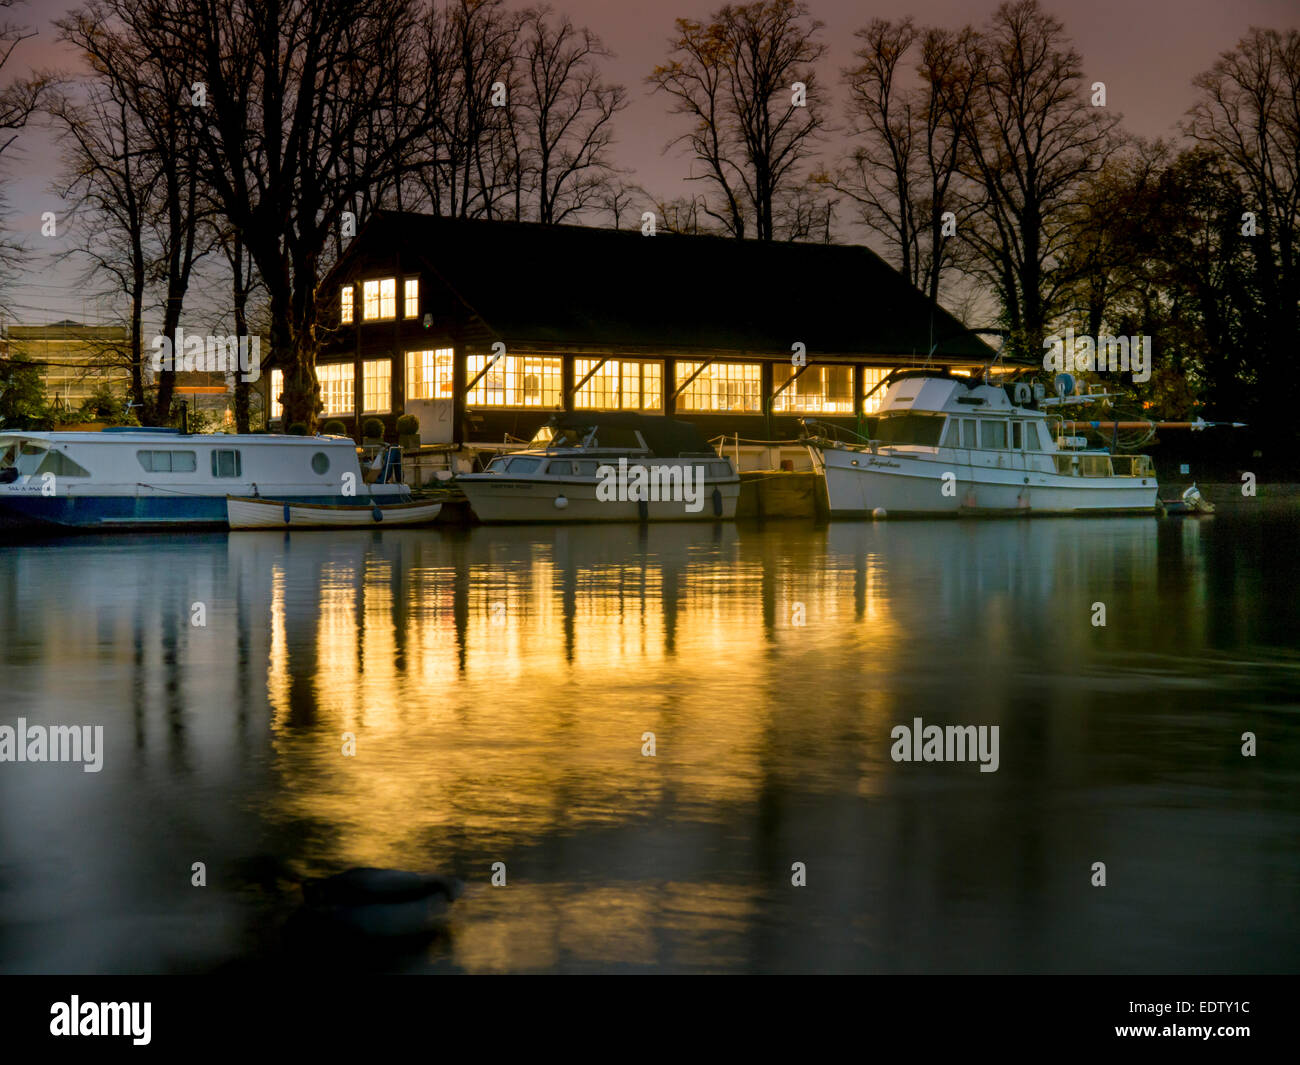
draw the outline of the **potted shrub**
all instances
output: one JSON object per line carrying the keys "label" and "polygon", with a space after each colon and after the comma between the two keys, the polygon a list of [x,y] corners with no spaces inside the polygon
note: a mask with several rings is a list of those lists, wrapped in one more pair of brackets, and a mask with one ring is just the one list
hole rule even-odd
{"label": "potted shrub", "polygon": [[349,435],[343,422],[336,419],[332,419],[325,422],[321,431],[323,435],[340,436],[345,436]]}
{"label": "potted shrub", "polygon": [[289,425],[287,429],[287,435],[303,436],[307,436],[307,426],[303,423],[297,422]]}
{"label": "potted shrub", "polygon": [[363,426],[363,439],[366,444],[382,444],[384,439],[384,424],[380,419],[374,418],[369,418],[364,421]]}
{"label": "potted shrub", "polygon": [[419,422],[415,415],[405,414],[398,418],[396,423],[399,445],[404,452],[418,449],[420,445],[419,432]]}

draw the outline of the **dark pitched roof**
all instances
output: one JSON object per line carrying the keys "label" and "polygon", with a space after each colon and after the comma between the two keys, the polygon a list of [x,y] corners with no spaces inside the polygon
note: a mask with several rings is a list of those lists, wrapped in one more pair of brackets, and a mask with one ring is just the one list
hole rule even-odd
{"label": "dark pitched roof", "polygon": [[406,269],[415,259],[442,279],[496,336],[509,342],[655,347],[679,350],[728,350],[779,355],[801,341],[812,358],[819,354],[927,356],[935,344],[935,355],[985,361],[994,351],[941,307],[932,312],[925,297],[872,251],[862,246],[745,241],[716,236],[642,235],[640,231],[440,217],[380,210],[367,221],[330,276],[350,277],[354,259],[384,260],[386,253],[400,250]]}

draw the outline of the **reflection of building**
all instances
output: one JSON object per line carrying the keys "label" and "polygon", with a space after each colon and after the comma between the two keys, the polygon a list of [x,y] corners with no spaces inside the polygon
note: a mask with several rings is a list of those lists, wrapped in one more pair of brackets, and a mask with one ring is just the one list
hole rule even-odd
{"label": "reflection of building", "polygon": [[29,359],[38,364],[48,401],[74,411],[95,393],[106,387],[123,394],[130,377],[121,359],[126,342],[126,330],[120,326],[89,326],[66,320],[51,325],[33,326],[9,326],[7,331],[11,355]]}
{"label": "reflection of building", "polygon": [[[896,271],[864,247],[766,242],[525,223],[439,218],[411,213],[375,212],[321,284],[319,376],[324,419],[339,418],[354,431],[360,420],[383,419],[391,435],[398,414],[416,414],[424,442],[502,441],[504,434],[527,438],[555,410],[626,410],[676,414],[700,424],[707,434],[767,439],[797,435],[797,418],[811,415],[852,428],[880,399],[872,391],[887,369],[914,362],[969,368],[987,362],[993,352],[943,309],[936,309]],[[283,373],[273,369],[267,376],[269,418],[279,420]]]}

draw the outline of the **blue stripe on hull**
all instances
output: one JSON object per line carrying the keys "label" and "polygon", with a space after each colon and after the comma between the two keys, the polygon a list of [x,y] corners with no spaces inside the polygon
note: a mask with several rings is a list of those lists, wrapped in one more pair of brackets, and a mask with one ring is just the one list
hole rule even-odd
{"label": "blue stripe on hull", "polygon": [[[0,495],[0,529],[51,529],[92,531],[186,527],[227,527],[226,496],[100,496],[48,497],[36,495]],[[357,505],[358,496],[288,496],[289,502]],[[395,496],[394,501],[408,501]]]}

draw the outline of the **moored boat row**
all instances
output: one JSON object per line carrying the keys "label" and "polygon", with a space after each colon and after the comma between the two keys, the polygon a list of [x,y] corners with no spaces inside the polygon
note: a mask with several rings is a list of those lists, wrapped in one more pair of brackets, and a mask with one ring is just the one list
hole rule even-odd
{"label": "moored boat row", "polygon": [[[370,527],[426,524],[440,516],[441,500],[416,498],[402,482],[398,448],[383,451],[368,479],[351,439],[340,437],[190,435],[163,428],[90,433],[14,432],[0,434],[0,525],[109,530],[207,526],[247,529]],[[830,518],[1152,513],[1162,504],[1149,458],[1081,447],[1083,440],[1068,436],[1041,383],[957,376],[942,370],[909,370],[892,373],[880,384],[885,393],[870,436],[849,439],[813,422],[805,423],[804,447],[821,484]],[[729,521],[736,516],[742,481],[732,460],[710,445],[695,424],[667,416],[571,412],[556,415],[526,446],[492,458],[480,472],[462,473],[450,482],[483,523]],[[1204,514],[1208,503],[1164,508]]]}

